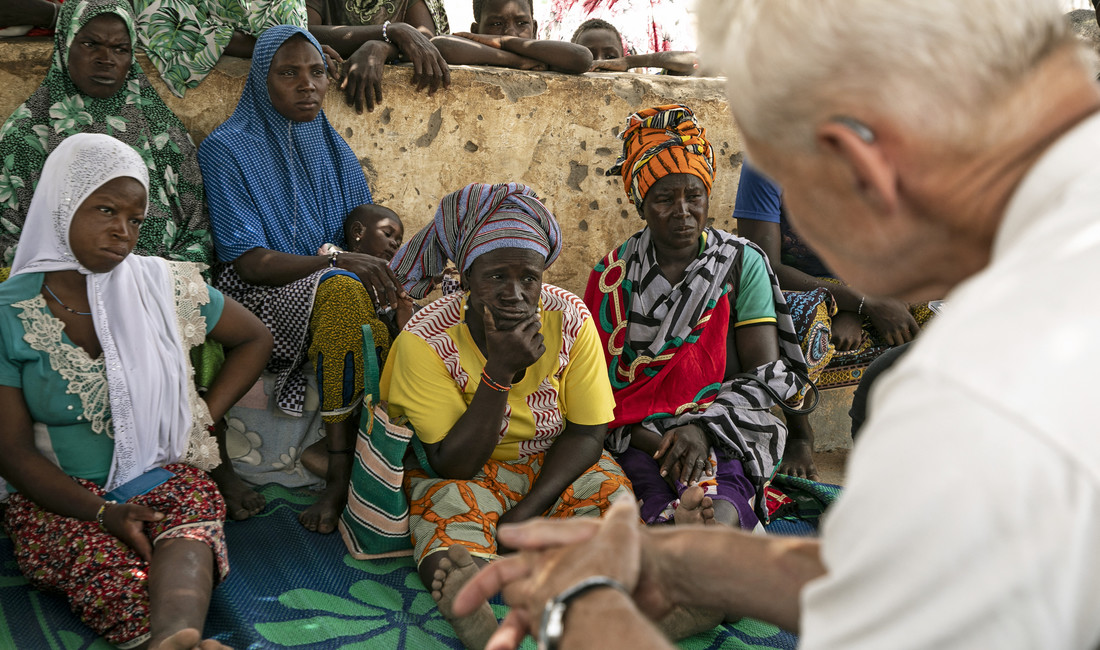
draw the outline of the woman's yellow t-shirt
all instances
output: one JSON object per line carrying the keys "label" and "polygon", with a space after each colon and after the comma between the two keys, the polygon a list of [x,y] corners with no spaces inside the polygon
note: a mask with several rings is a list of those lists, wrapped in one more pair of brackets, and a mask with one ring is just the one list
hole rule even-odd
{"label": "woman's yellow t-shirt", "polygon": [[[597,425],[612,421],[614,400],[598,335],[588,309],[578,297],[553,285],[543,285],[540,304],[545,352],[527,371],[522,380],[512,386],[500,428],[500,438],[492,457],[497,460],[511,460],[547,450],[569,421],[581,425]],[[463,320],[465,295],[457,294],[435,301],[415,314],[404,331],[394,341],[381,381],[381,398],[388,401],[391,418],[405,416],[422,442],[435,444],[444,438],[467,409],[477,389],[485,361]]]}

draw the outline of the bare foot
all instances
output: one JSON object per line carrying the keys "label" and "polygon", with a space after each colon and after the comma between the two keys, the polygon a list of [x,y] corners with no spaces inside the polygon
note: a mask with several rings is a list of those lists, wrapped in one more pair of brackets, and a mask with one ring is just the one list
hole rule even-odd
{"label": "bare foot", "polygon": [[317,501],[300,514],[298,518],[302,526],[311,531],[326,534],[332,533],[336,529],[338,521],[347,502],[347,483],[336,483],[329,481]]}
{"label": "bare foot", "polygon": [[464,584],[478,572],[479,567],[464,546],[452,546],[447,549],[446,557],[440,559],[439,567],[435,572],[431,587],[431,594],[443,615],[453,626],[458,637],[467,648],[476,649],[484,648],[493,632],[498,628],[499,624],[488,602],[484,602],[474,613],[464,617],[456,617],[452,611],[452,604],[455,596]]}
{"label": "bare foot", "polygon": [[329,464],[329,457],[326,438],[322,438],[304,449],[300,456],[300,462],[307,470],[319,477],[324,478],[327,476]]}
{"label": "bare foot", "polygon": [[820,478],[813,460],[812,441],[800,438],[792,438],[788,437],[782,461],[777,471],[778,473],[816,481]]}
{"label": "bare foot", "polygon": [[224,461],[209,474],[215,482],[225,501],[227,514],[231,520],[244,520],[263,511],[266,506],[266,500],[264,496],[256,491],[239,477],[229,462]]}
{"label": "bare foot", "polygon": [[686,490],[681,496],[679,505],[674,512],[673,517],[675,524],[680,525],[697,524],[712,525],[716,523],[713,501],[710,497],[705,495],[703,486],[695,485]]}
{"label": "bare foot", "polygon": [[148,650],[233,650],[213,639],[202,640],[200,631],[193,628],[188,628],[177,632],[163,641],[148,646]]}

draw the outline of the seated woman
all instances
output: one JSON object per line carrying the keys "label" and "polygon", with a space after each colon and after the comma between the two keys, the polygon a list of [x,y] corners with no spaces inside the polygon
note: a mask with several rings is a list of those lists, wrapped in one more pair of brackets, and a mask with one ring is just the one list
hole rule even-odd
{"label": "seated woman", "polygon": [[573,34],[571,42],[588,48],[594,59],[589,71],[600,71],[623,72],[638,68],[658,68],[675,75],[693,75],[698,66],[696,52],[680,51],[667,51],[642,54],[638,53],[624,54],[622,34],[615,27],[606,21],[598,18],[593,18],[582,23]]}
{"label": "seated woman", "polygon": [[711,518],[699,508],[713,503],[713,517],[722,524],[753,530],[766,511],[761,491],[793,440],[813,436],[805,415],[788,415],[789,429],[766,409],[777,401],[755,381],[742,381],[741,373],[751,373],[773,388],[782,401],[796,401],[805,383],[805,362],[794,336],[793,326],[766,257],[748,241],[706,226],[714,166],[712,150],[689,107],[671,104],[632,114],[623,135],[623,153],[608,174],[621,173],[628,196],[647,225],[594,267],[584,297],[599,326],[617,404],[607,443],[635,487],[646,523],[697,521]]}
{"label": "seated woman", "polygon": [[432,40],[449,64],[489,65],[529,70],[549,70],[572,74],[586,73],[591,63],[591,56],[587,48],[563,41],[537,39],[538,22],[533,17],[533,0],[473,0],[473,21],[470,32],[458,32],[450,36],[439,36]]}
{"label": "seated woman", "polygon": [[858,383],[868,364],[885,350],[912,340],[932,314],[925,303],[910,306],[900,301],[867,296],[855,291],[837,279],[790,227],[783,202],[781,189],[746,163],[742,167],[733,216],[740,234],[760,246],[773,262],[776,274],[787,298],[810,369],[810,377],[822,388]]}
{"label": "seated woman", "polygon": [[[111,643],[125,647],[197,647],[212,589],[228,571],[224,533],[225,504],[205,471],[220,462],[211,427],[257,378],[271,347],[271,337],[257,318],[204,283],[198,265],[132,255],[147,208],[149,180],[145,161],[126,144],[101,134],[76,134],[59,145],[47,159],[31,205],[11,278],[0,285],[0,447],[0,475],[19,492],[10,497],[3,520],[22,574],[37,588],[63,593],[82,620]],[[226,346],[228,362],[203,398],[197,397],[187,350],[208,336]]]}
{"label": "seated woman", "polygon": [[459,620],[451,615],[452,595],[486,562],[502,551],[495,542],[496,526],[537,517],[600,516],[616,497],[631,498],[629,484],[618,465],[601,449],[614,404],[592,317],[577,296],[542,282],[543,272],[561,252],[560,230],[554,218],[528,187],[515,184],[471,185],[444,198],[433,221],[404,245],[392,262],[412,296],[424,296],[449,258],[460,270],[465,292],[443,297],[417,312],[395,342],[381,380],[381,393],[393,418],[406,418],[416,433],[420,467],[405,470],[410,502],[410,527],[419,574],[466,647],[482,647],[498,624],[487,602],[477,613]]}
{"label": "seated woman", "polygon": [[321,108],[328,82],[320,46],[305,29],[278,25],[266,31],[257,42],[248,79],[235,113],[201,143],[199,159],[207,189],[220,268],[215,272],[215,285],[257,315],[272,330],[276,346],[266,369],[276,374],[275,397],[278,408],[294,417],[303,415],[306,382],[303,369],[308,358],[317,375],[328,455],[336,462],[326,463],[326,489],[318,501],[299,516],[307,529],[325,533],[333,532],[345,502],[362,388],[362,325],[370,323],[383,361],[390,342],[386,328],[377,318],[369,289],[380,303],[395,306],[404,293],[384,260],[369,255],[338,251],[326,257],[315,255],[319,242],[331,242],[344,249],[343,223],[349,211],[372,200],[365,176],[355,155],[327,120]]}
{"label": "seated woman", "polygon": [[301,0],[290,2],[282,0],[133,0],[138,32],[144,49],[172,93],[180,97],[207,77],[223,54],[246,58],[251,57],[256,39],[267,28],[281,23],[306,27],[306,15]]}
{"label": "seated woman", "polygon": [[448,34],[449,26],[442,0],[360,0],[356,2],[341,0],[306,0],[309,30],[321,44],[333,47],[344,60],[341,88],[345,91],[347,103],[361,113],[364,107],[369,111],[382,101],[382,65],[401,57],[412,62],[414,69],[412,83],[420,90],[427,88],[430,96],[441,86],[450,87],[450,73],[447,63],[429,39],[439,34]]}
{"label": "seated woman", "polygon": [[52,62],[42,85],[0,126],[0,266],[10,266],[44,160],[64,139],[76,133],[107,133],[136,148],[150,168],[151,190],[148,214],[135,253],[210,264],[212,248],[202,182],[194,145],[182,123],[161,100],[133,56],[136,36],[128,0],[69,0],[61,6]]}
{"label": "seated woman", "polygon": [[[61,8],[52,63],[40,88],[0,126],[0,266],[9,266],[14,258],[28,209],[47,155],[67,138],[76,133],[104,133],[116,137],[139,152],[149,168],[151,187],[147,214],[134,253],[210,265],[213,251],[202,180],[195,147],[182,123],[161,100],[132,54],[137,39],[128,0],[68,0]],[[246,518],[264,509],[265,500],[240,480],[223,452],[223,463],[213,472],[234,519]],[[222,361],[217,345],[207,345],[195,350],[197,381],[205,388]],[[219,422],[218,436],[224,452],[224,423]]]}

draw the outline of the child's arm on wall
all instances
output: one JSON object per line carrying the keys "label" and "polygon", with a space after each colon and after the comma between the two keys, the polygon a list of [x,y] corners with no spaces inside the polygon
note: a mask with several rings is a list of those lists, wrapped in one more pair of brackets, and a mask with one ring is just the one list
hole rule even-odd
{"label": "child's arm on wall", "polygon": [[563,41],[540,40],[513,36],[484,35],[461,32],[456,35],[490,48],[514,54],[544,63],[550,70],[572,74],[586,73],[592,61],[591,53],[586,47]]}
{"label": "child's arm on wall", "polygon": [[548,66],[543,62],[490,46],[455,34],[438,36],[432,39],[432,42],[449,65],[488,65],[526,70],[545,70]]}
{"label": "child's arm on wall", "polygon": [[697,64],[697,57],[695,52],[687,51],[669,51],[653,53],[629,55],[619,58],[594,61],[591,68],[592,71],[625,71],[635,68],[662,68],[678,74],[691,75],[696,72]]}

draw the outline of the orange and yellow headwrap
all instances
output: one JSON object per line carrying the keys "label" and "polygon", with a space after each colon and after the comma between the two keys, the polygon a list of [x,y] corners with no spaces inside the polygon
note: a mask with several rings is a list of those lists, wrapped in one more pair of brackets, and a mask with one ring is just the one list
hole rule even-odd
{"label": "orange and yellow headwrap", "polygon": [[644,197],[655,182],[666,175],[680,173],[695,175],[703,181],[709,195],[714,177],[714,161],[712,148],[705,136],[705,130],[699,127],[693,111],[685,105],[673,104],[646,109],[629,116],[627,129],[620,136],[623,140],[623,152],[612,168],[607,171],[607,175],[621,174],[628,197],[641,214]]}

